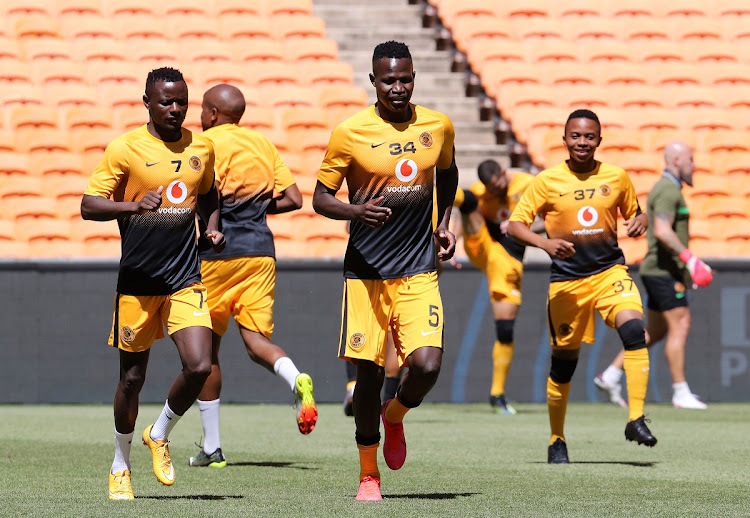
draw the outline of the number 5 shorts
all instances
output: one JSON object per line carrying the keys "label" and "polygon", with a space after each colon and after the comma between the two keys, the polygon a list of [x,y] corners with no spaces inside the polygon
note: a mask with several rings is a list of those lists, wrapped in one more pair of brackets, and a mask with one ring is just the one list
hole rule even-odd
{"label": "number 5 shorts", "polygon": [[403,365],[412,352],[421,347],[443,347],[443,307],[439,291],[436,272],[429,272],[408,277],[393,279],[345,279],[343,296],[341,335],[338,354],[341,359],[360,359],[369,360],[381,366],[385,365],[387,345],[387,332],[392,331],[398,357],[399,365]]}
{"label": "number 5 shorts", "polygon": [[273,332],[273,313],[275,282],[275,258],[267,256],[252,256],[206,261],[202,261],[201,271],[203,283],[208,289],[208,303],[214,332],[221,337],[227,330],[230,316],[234,318],[237,324],[251,331],[260,333],[270,340]]}
{"label": "number 5 shorts", "polygon": [[547,306],[548,322],[551,347],[556,348],[578,349],[581,342],[595,343],[595,311],[598,311],[602,318],[609,327],[615,327],[615,318],[620,311],[631,309],[643,314],[642,301],[636,284],[630,277],[626,266],[617,264],[602,272],[580,279],[550,283]]}
{"label": "number 5 shorts", "polygon": [[206,287],[200,283],[195,283],[170,295],[142,296],[116,294],[114,308],[113,324],[108,343],[128,352],[141,352],[149,349],[155,340],[163,338],[165,325],[170,336],[181,329],[194,326],[211,327],[211,321],[206,298]]}

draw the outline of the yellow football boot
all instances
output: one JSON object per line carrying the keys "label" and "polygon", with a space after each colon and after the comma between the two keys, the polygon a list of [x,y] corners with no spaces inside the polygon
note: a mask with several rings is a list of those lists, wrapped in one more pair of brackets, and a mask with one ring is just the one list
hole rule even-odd
{"label": "yellow football boot", "polygon": [[167,440],[160,440],[156,441],[150,438],[150,432],[153,425],[149,425],[144,431],[142,437],[143,443],[151,449],[152,457],[153,471],[159,481],[165,485],[173,485],[175,478],[175,474],[171,459]]}

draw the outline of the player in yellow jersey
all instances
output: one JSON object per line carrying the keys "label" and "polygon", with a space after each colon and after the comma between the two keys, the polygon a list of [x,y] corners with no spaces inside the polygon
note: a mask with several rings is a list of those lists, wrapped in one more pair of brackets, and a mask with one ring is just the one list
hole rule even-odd
{"label": "player in yellow jersey", "polygon": [[[226,467],[226,460],[220,448],[219,419],[219,402],[222,380],[218,356],[222,337],[227,329],[230,316],[234,318],[251,359],[283,379],[295,396],[298,409],[297,419],[300,432],[306,435],[312,431],[317,421],[317,413],[310,376],[299,371],[283,349],[272,342],[275,277],[275,252],[273,236],[266,222],[266,214],[277,214],[299,209],[302,205],[302,196],[289,170],[270,141],[258,132],[238,126],[246,106],[242,92],[234,86],[223,84],[212,87],[204,94],[201,117],[205,137],[213,144],[216,154],[216,181],[220,197],[222,232],[227,236],[228,246],[218,254],[204,238],[199,241],[203,281],[208,291],[207,303],[213,326],[212,371],[198,398],[205,441],[198,455],[189,459],[189,466]],[[274,199],[274,190],[281,195]]]}
{"label": "player in yellow jersey", "polygon": [[[350,236],[344,263],[345,277],[339,357],[356,363],[356,383],[353,406],[360,465],[358,500],[381,500],[380,475],[377,465],[377,452],[380,442],[379,421],[381,416],[385,432],[383,454],[390,469],[400,469],[407,456],[402,422],[407,411],[418,406],[437,380],[441,365],[443,340],[443,311],[437,281],[437,260],[449,260],[455,249],[455,237],[447,229],[459,175],[454,160],[454,134],[452,122],[444,115],[410,103],[415,76],[409,48],[402,43],[390,41],[376,46],[373,52],[371,81],[376,90],[377,103],[344,121],[334,130],[319,174],[312,204],[317,212],[332,219],[351,220]],[[380,393],[383,380],[388,330],[393,333],[399,363],[409,367],[394,398],[381,406]],[[349,204],[334,198],[346,177],[349,191]],[[433,230],[433,185],[437,186],[438,224]],[[436,239],[443,250],[436,253]]]}
{"label": "player in yellow jersey", "polygon": [[[566,122],[563,140],[569,152],[569,159],[538,174],[526,191],[510,217],[507,234],[522,243],[541,248],[552,257],[551,276],[547,308],[552,355],[547,390],[551,434],[548,463],[568,463],[564,424],[571,379],[576,367],[582,342],[593,343],[596,310],[608,326],[616,328],[624,346],[628,391],[630,395],[629,420],[625,429],[625,439],[653,447],[657,441],[646,425],[643,411],[648,381],[649,359],[646,347],[641,298],[635,283],[629,276],[622,252],[618,246],[616,226],[618,209],[624,218],[628,236],[636,237],[645,233],[648,223],[647,215],[641,212],[632,183],[623,169],[595,160],[594,154],[601,141],[601,126],[597,116],[591,110],[575,110]],[[539,213],[543,216],[548,237],[535,234],[529,227]]]}
{"label": "player in yellow jersey", "polygon": [[465,250],[470,261],[487,275],[496,333],[492,355],[493,361],[493,373],[489,399],[491,407],[497,412],[512,416],[517,412],[506,400],[505,387],[513,356],[514,347],[513,328],[521,301],[521,287],[523,275],[523,259],[525,247],[507,236],[508,218],[533,178],[529,173],[504,170],[495,160],[485,160],[478,167],[479,180],[468,189],[458,190],[454,204],[460,209]]}
{"label": "player in yellow jersey", "polygon": [[151,449],[154,474],[162,484],[173,485],[175,476],[168,447],[168,435],[181,416],[195,401],[211,371],[211,322],[206,301],[206,289],[202,284],[196,237],[195,214],[197,210],[208,224],[204,234],[216,251],[221,251],[225,245],[224,235],[219,231],[218,197],[214,186],[214,150],[210,142],[182,127],[188,107],[188,89],[181,73],[173,68],[160,68],[148,73],[143,101],[149,115],[149,123],[112,140],[93,174],[82,199],[81,212],[84,219],[100,221],[118,220],[123,243],[109,345],[119,348],[120,378],[114,400],[115,437],[116,451],[109,478],[109,499],[132,500],[130,451],[138,409],[139,393],[144,383],[151,345],[156,339],[163,338],[163,325],[176,345],[183,367],[173,383],[166,403],[156,422],[145,429],[141,439]]}

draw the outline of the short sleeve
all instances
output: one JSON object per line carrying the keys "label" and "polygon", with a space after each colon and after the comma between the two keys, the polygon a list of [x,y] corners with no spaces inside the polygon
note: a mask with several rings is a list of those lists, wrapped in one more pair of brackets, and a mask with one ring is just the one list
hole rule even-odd
{"label": "short sleeve", "polygon": [[205,194],[209,192],[215,181],[215,154],[213,145],[210,140],[206,140],[208,148],[208,154],[203,175],[199,188],[199,194]]}
{"label": "short sleeve", "polygon": [[269,142],[274,158],[274,188],[276,192],[282,192],[296,183],[289,168],[287,166],[282,159],[275,146]]}
{"label": "short sleeve", "polygon": [[123,178],[129,171],[129,147],[123,139],[117,138],[108,145],[101,160],[90,178],[84,194],[97,197],[110,198],[117,188]]}
{"label": "short sleeve", "polygon": [[676,217],[678,207],[680,206],[680,192],[676,189],[660,189],[654,190],[649,194],[649,210],[653,210],[653,216],[660,214],[666,214],[672,218]]}
{"label": "short sleeve", "polygon": [[346,128],[339,125],[332,133],[324,159],[318,173],[318,179],[322,184],[331,189],[338,191],[343,183],[343,181],[347,174],[351,158],[351,147]]}
{"label": "short sleeve", "polygon": [[543,177],[537,175],[525,190],[520,200],[514,209],[509,219],[511,221],[517,221],[529,226],[533,223],[537,215],[544,211],[544,208],[547,203],[547,188]]}
{"label": "short sleeve", "polygon": [[623,170],[621,174],[621,182],[620,204],[619,208],[622,215],[625,220],[629,220],[636,216],[642,212],[638,202],[636,192],[632,182],[626,172]]}
{"label": "short sleeve", "polygon": [[436,165],[438,169],[447,169],[452,165],[454,158],[454,146],[455,134],[454,127],[451,121],[447,116],[443,115],[442,119],[443,125],[443,138],[442,147]]}

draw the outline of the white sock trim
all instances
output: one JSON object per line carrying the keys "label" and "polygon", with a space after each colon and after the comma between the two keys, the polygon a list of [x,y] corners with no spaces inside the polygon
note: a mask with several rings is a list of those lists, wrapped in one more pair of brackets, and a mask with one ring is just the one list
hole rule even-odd
{"label": "white sock trim", "polygon": [[111,473],[115,473],[119,471],[131,470],[130,458],[130,454],[134,432],[131,432],[127,434],[119,434],[115,428],[114,432],[115,444],[115,455],[111,469]]}
{"label": "white sock trim", "polygon": [[150,436],[154,440],[167,440],[170,432],[182,416],[176,414],[169,406],[168,401],[166,401],[161,413],[152,428]]}
{"label": "white sock trim", "polygon": [[208,401],[197,400],[198,405],[200,410],[201,420],[203,431],[203,449],[206,453],[211,454],[217,450],[220,446],[220,424],[219,420],[220,414],[220,399]]}
{"label": "white sock trim", "polygon": [[274,371],[276,374],[287,382],[291,390],[294,391],[296,378],[301,373],[296,367],[293,361],[288,357],[282,357],[277,360],[274,365]]}

